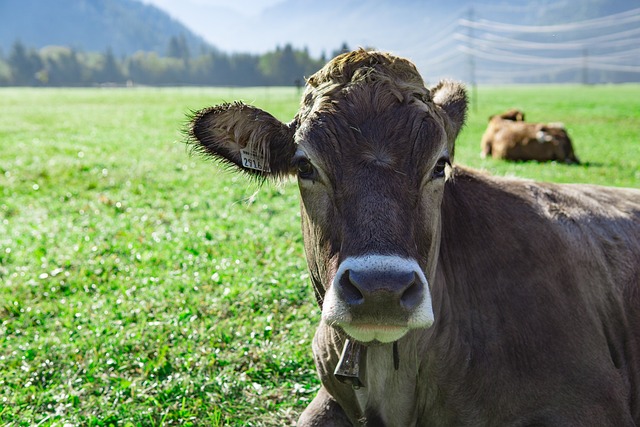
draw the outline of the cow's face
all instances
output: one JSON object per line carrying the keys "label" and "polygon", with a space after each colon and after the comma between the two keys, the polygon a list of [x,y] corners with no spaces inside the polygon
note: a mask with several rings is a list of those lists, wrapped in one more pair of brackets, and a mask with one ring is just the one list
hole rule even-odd
{"label": "cow's face", "polygon": [[401,338],[409,329],[427,327],[434,320],[428,282],[434,278],[440,235],[440,206],[453,155],[453,142],[465,118],[466,100],[463,88],[447,81],[428,91],[414,67],[408,61],[382,54],[359,51],[337,58],[311,78],[299,113],[291,124],[285,125],[263,111],[241,104],[220,106],[198,113],[193,122],[192,135],[204,152],[234,164],[250,173],[266,176],[296,175],[301,194],[302,225],[308,263],[324,321],[339,328],[360,342],[391,342]]}

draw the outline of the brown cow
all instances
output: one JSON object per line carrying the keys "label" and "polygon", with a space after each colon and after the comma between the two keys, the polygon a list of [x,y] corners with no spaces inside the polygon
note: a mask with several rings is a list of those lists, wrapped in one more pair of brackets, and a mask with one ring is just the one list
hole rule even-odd
{"label": "brown cow", "polygon": [[524,122],[524,113],[514,109],[499,115],[489,117],[489,123],[482,137],[481,144],[481,154],[483,158],[489,155],[496,159],[550,161],[554,160],[569,163],[579,163],[573,149],[571,141],[563,125],[559,123],[532,123]]}
{"label": "brown cow", "polygon": [[411,62],[385,53],[357,51],[338,56],[309,79],[298,114],[286,125],[263,110],[237,102],[204,109],[193,118],[191,133],[196,148],[257,177],[298,176],[305,251],[322,318],[313,341],[314,356],[322,384],[316,397],[299,418],[299,426],[629,426],[640,425],[640,190],[580,185],[562,185],[496,177],[452,164],[455,139],[465,119],[467,99],[462,85],[445,80],[428,90]]}
{"label": "brown cow", "polygon": [[[517,121],[525,121],[525,117],[524,112],[521,111],[516,109],[511,109],[497,116],[501,118],[506,120]],[[491,116],[489,120],[491,120],[491,118],[496,117],[496,116]]]}

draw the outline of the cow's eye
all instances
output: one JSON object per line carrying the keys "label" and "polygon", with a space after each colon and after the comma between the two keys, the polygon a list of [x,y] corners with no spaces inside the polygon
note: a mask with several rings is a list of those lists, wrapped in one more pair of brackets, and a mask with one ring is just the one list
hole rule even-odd
{"label": "cow's eye", "polygon": [[302,179],[312,179],[315,174],[315,169],[311,163],[308,158],[301,158],[297,161],[296,165],[298,176]]}
{"label": "cow's eye", "polygon": [[437,162],[433,170],[433,178],[443,178],[445,175],[445,171],[446,167],[449,163],[449,159],[446,157],[441,157]]}

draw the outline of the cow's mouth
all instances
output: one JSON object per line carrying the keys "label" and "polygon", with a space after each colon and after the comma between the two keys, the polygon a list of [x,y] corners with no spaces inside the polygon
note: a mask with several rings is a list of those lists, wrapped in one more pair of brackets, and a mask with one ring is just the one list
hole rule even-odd
{"label": "cow's mouth", "polygon": [[409,331],[409,327],[405,326],[370,324],[339,324],[340,328],[349,336],[355,340],[364,344],[387,343],[395,342],[404,336]]}

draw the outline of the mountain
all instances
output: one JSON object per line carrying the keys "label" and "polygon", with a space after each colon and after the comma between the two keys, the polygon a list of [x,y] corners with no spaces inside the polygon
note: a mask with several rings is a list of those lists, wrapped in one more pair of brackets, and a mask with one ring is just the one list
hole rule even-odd
{"label": "mountain", "polygon": [[164,11],[136,0],[0,0],[0,48],[6,54],[17,40],[29,47],[39,48],[52,45],[70,46],[78,50],[104,52],[110,48],[115,55],[119,56],[132,54],[137,51],[152,51],[162,55],[166,54],[171,38],[183,38],[190,51],[197,54],[203,49],[209,49],[210,45],[181,23],[173,19]]}

